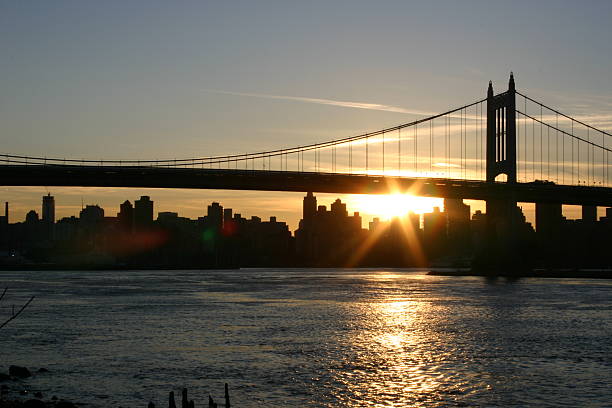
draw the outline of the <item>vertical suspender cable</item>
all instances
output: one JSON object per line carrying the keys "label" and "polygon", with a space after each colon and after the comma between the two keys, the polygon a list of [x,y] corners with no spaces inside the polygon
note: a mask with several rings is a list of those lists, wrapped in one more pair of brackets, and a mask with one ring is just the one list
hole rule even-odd
{"label": "vertical suspender cable", "polygon": [[[590,175],[591,171],[590,160],[591,162],[590,156],[590,152],[591,150],[589,146],[591,145],[587,144],[586,149],[587,147],[587,184],[591,185],[590,184]],[[587,126],[587,142],[591,141],[590,140],[589,128]]]}
{"label": "vertical suspender cable", "polygon": [[432,148],[431,135],[432,127],[432,123],[430,120],[428,123],[429,127],[428,134],[429,152],[429,157],[430,171],[428,176],[431,176],[431,171],[432,165],[431,167]]}
{"label": "vertical suspender cable", "polygon": [[548,145],[547,152],[547,180],[550,180],[550,127],[547,127],[547,147]]}
{"label": "vertical suspender cable", "polygon": [[[528,137],[527,132],[528,134],[527,128],[528,124],[527,123],[527,118],[525,115],[524,120],[525,120],[524,127],[524,175],[526,183],[528,180],[528,175],[527,164],[528,158],[527,151]],[[525,114],[527,114],[527,100],[525,96],[524,98],[524,106]]]}
{"label": "vertical suspender cable", "polygon": [[383,129],[382,136],[382,157],[383,155],[382,162],[382,174],[385,175],[385,133]]}
{"label": "vertical suspender cable", "polygon": [[577,157],[576,161],[577,169],[577,179],[579,185],[580,183],[580,169],[581,165],[580,150],[580,141],[578,140],[576,141],[577,147]]}
{"label": "vertical suspender cable", "polygon": [[451,161],[451,115],[448,115],[447,118],[447,173],[450,177]]}
{"label": "vertical suspender cable", "polygon": [[547,127],[547,179],[550,180],[550,127]]}
{"label": "vertical suspender cable", "polygon": [[352,173],[352,142],[353,141],[349,142],[349,173],[353,174]]}
{"label": "vertical suspender cable", "polygon": [[[564,184],[565,174],[565,135],[562,134],[562,184]],[[557,115],[557,130],[558,128],[558,113]]]}
{"label": "vertical suspender cable", "polygon": [[574,121],[572,121],[572,171],[572,184],[574,184]]}
{"label": "vertical suspender cable", "polygon": [[369,156],[368,146],[369,148],[369,136],[366,136],[366,171],[365,173],[367,174],[368,172],[369,164],[368,160],[369,162],[368,154]]}
{"label": "vertical suspender cable", "polygon": [[[604,150],[602,150],[602,182],[605,176],[605,184],[605,186],[608,186],[608,152],[606,149],[606,145],[605,136],[603,132],[602,133],[602,145],[604,148]],[[603,167],[603,163],[604,159],[603,157],[604,153],[606,157],[606,165],[607,166]],[[603,171],[605,168],[605,175],[604,177],[604,171]]]}
{"label": "vertical suspender cable", "polygon": [[[521,128],[520,119],[517,119],[516,131],[517,133],[516,153],[517,159],[517,177],[524,181],[525,177],[521,170],[521,165],[523,158],[522,158],[520,146],[522,145],[521,140]],[[524,121],[526,119],[522,112],[515,110],[517,117],[522,117]],[[522,137],[523,139],[523,144],[526,139],[524,133]],[[521,175],[519,178],[519,173]]]}
{"label": "vertical suspender cable", "polygon": [[534,181],[536,178],[536,164],[535,159],[536,155],[535,148],[535,131],[536,133],[535,126],[536,122],[532,120],[532,166],[531,164],[532,170],[532,174]]}
{"label": "vertical suspender cable", "polygon": [[540,179],[543,179],[543,131],[542,116],[543,118],[542,111],[542,105],[540,105]]}
{"label": "vertical suspender cable", "polygon": [[414,160],[415,172],[415,176],[418,176],[418,162],[417,158],[418,152],[418,124],[415,124],[415,130],[414,135],[415,133],[414,142]]}
{"label": "vertical suspender cable", "polygon": [[464,121],[463,116],[464,118],[464,114],[463,107],[460,112],[460,138],[461,148],[460,152],[461,156],[461,178],[465,179],[465,171],[464,150]]}
{"label": "vertical suspender cable", "polygon": [[398,176],[401,176],[401,128],[402,127],[398,128]]}
{"label": "vertical suspender cable", "polygon": [[[474,177],[478,178],[478,167],[480,159],[480,155],[478,146],[479,138],[479,131],[478,127],[475,127],[474,139],[475,143],[475,153],[474,151],[475,157],[475,175]],[[478,105],[475,105],[474,110],[474,117],[477,124],[478,112]]]}

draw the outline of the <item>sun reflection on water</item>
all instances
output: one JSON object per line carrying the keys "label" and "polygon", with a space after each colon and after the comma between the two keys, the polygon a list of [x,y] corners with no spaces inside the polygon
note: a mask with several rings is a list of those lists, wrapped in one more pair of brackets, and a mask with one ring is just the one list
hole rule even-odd
{"label": "sun reflection on water", "polygon": [[[463,382],[447,367],[444,360],[454,360],[457,356],[451,356],[453,351],[439,345],[452,343],[452,334],[442,340],[436,328],[443,322],[446,306],[435,304],[429,300],[420,299],[418,293],[413,297],[408,294],[409,290],[400,284],[402,275],[383,272],[377,276],[387,289],[375,302],[363,303],[358,314],[362,319],[361,330],[353,334],[350,347],[355,350],[352,360],[336,373],[347,390],[344,402],[345,406],[354,407],[370,406],[375,407],[434,406],[442,401],[449,402],[449,395],[463,396],[469,391],[462,386]],[[394,285],[389,283],[394,281],[399,281]]]}

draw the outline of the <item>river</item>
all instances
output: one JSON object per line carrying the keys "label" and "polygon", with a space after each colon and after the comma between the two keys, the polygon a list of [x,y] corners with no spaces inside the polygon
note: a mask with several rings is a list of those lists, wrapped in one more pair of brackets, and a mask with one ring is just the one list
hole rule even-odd
{"label": "river", "polygon": [[149,400],[166,407],[168,392],[186,387],[198,406],[204,406],[209,394],[221,402],[224,382],[229,384],[233,407],[277,407],[300,406],[325,407],[568,406],[612,406],[612,280],[526,278],[518,280],[428,276],[425,271],[386,269],[252,269],[215,271],[88,271],[0,272],[0,285],[10,288],[0,307],[1,318],[9,314],[9,305],[23,303],[31,294],[37,297],[21,316],[0,330],[0,371],[8,371],[8,364],[48,368],[50,372],[36,374],[19,386],[29,390],[101,407],[145,407]]}

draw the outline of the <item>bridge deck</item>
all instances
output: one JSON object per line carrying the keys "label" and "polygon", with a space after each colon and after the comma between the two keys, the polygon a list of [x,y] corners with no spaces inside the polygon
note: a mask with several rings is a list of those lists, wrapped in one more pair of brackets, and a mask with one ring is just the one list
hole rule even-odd
{"label": "bridge deck", "polygon": [[347,194],[382,194],[392,192],[408,192],[414,195],[434,197],[484,200],[511,199],[520,202],[550,202],[583,205],[612,206],[612,188],[585,186],[569,186],[544,183],[488,183],[484,181],[380,176],[356,174],[318,173],[304,172],[247,170],[146,167],[126,167],[55,165],[0,165],[0,186],[61,186],[167,188],[243,190],[313,192]]}

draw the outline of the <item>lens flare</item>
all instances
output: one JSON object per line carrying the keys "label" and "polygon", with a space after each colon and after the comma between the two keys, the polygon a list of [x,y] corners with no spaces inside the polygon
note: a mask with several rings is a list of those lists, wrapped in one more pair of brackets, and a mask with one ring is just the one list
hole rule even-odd
{"label": "lens flare", "polygon": [[423,197],[414,196],[409,194],[394,193],[386,195],[360,195],[352,196],[350,206],[361,213],[384,218],[400,217],[412,212],[421,214],[428,212],[432,212],[434,207],[443,207],[443,200],[439,198]]}

